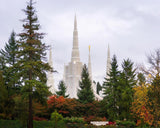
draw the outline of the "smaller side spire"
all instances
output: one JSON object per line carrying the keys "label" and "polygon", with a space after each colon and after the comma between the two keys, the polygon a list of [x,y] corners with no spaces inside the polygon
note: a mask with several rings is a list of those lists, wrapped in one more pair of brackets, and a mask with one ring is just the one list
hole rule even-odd
{"label": "smaller side spire", "polygon": [[49,57],[49,64],[52,68],[53,65],[52,56],[52,46],[50,46]]}
{"label": "smaller side spire", "polygon": [[111,65],[110,52],[110,48],[108,43],[108,48],[107,61],[106,74],[107,79],[109,77],[108,74],[110,73]]}
{"label": "smaller side spire", "polygon": [[92,72],[91,63],[91,59],[90,52],[91,46],[89,44],[89,50],[88,63],[88,70],[90,79],[92,82]]}
{"label": "smaller side spire", "polygon": [[[47,86],[51,88],[48,89],[52,92],[53,95],[55,92],[54,83],[54,79],[53,72],[49,71],[47,75]],[[52,48],[50,45],[49,58],[49,62],[48,62],[51,68],[53,68],[53,64],[52,55]]]}

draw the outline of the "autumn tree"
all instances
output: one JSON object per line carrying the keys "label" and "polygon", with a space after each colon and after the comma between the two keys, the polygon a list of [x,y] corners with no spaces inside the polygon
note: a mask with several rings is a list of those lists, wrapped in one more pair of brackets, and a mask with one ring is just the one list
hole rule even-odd
{"label": "autumn tree", "polygon": [[58,87],[59,91],[56,92],[57,96],[64,96],[62,97],[66,98],[70,95],[66,95],[66,89],[65,85],[63,81],[60,81]]}
{"label": "autumn tree", "polygon": [[33,98],[36,99],[41,102],[45,102],[47,98],[48,94],[50,94],[46,85],[46,71],[50,70],[50,66],[44,60],[46,54],[47,46],[43,43],[42,43],[41,39],[43,39],[44,34],[38,32],[40,25],[38,22],[38,19],[35,13],[36,11],[32,4],[34,4],[32,0],[30,0],[27,4],[27,8],[23,10],[26,15],[26,17],[23,21],[23,32],[19,34],[20,39],[18,41],[18,48],[17,57],[19,58],[17,62],[14,66],[19,69],[18,74],[19,77],[23,82],[22,90],[21,91],[23,95],[22,97],[27,99],[29,101],[28,106],[28,128],[33,128],[33,108],[32,104]]}
{"label": "autumn tree", "polygon": [[4,117],[3,118],[6,116],[4,112],[5,108],[6,99],[7,95],[7,91],[5,87],[3,78],[2,71],[0,71],[0,117]]}
{"label": "autumn tree", "polygon": [[154,121],[153,123],[155,127],[158,127],[158,121],[160,117],[159,110],[160,112],[159,106],[160,106],[159,102],[160,103],[159,99],[160,95],[160,85],[159,81],[160,71],[160,49],[158,49],[156,50],[149,55],[147,57],[149,66],[146,68],[145,66],[141,66],[140,68],[143,72],[145,75],[147,79],[147,83],[151,85],[149,89],[148,94],[149,100],[151,104],[147,104],[150,106],[150,109],[153,109],[153,113],[152,113],[154,116]]}
{"label": "autumn tree", "polygon": [[85,64],[82,70],[81,79],[79,83],[80,90],[79,88],[78,90],[78,94],[77,92],[78,99],[81,103],[85,103],[83,104],[89,103],[94,101],[94,96],[93,91],[91,87],[91,81],[89,77],[89,73],[86,65]]}
{"label": "autumn tree", "polygon": [[135,118],[137,122],[137,126],[142,126],[142,127],[146,125],[150,125],[150,127],[153,123],[153,116],[152,111],[154,110],[149,108],[149,104],[151,103],[149,100],[148,93],[149,87],[152,85],[141,84],[143,85],[136,86],[135,85],[133,89],[134,91],[134,97],[131,108],[131,110],[134,120]]}
{"label": "autumn tree", "polygon": [[159,127],[160,125],[160,123],[158,122],[160,118],[160,78],[159,74],[157,74],[152,83],[149,89],[148,94],[149,99],[151,102],[150,109],[153,109],[154,122],[153,122],[155,127]]}

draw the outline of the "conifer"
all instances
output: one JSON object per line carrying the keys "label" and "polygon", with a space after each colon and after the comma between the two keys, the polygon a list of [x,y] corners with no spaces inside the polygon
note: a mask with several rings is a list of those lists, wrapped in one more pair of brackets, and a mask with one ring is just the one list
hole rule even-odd
{"label": "conifer", "polygon": [[78,100],[82,103],[87,104],[85,103],[90,103],[94,101],[94,96],[93,91],[91,85],[91,81],[89,77],[89,73],[87,68],[85,64],[82,71],[81,79],[79,83],[79,87],[77,97],[78,95]]}
{"label": "conifer", "polygon": [[66,95],[66,89],[65,85],[63,81],[60,81],[58,87],[59,91],[56,92],[57,96],[64,96],[62,97],[66,98],[70,95]]}
{"label": "conifer", "polygon": [[28,107],[29,116],[28,117],[28,128],[33,128],[33,111],[32,102],[33,98],[38,100],[38,101],[42,102],[46,101],[47,97],[49,93],[48,88],[46,84],[46,71],[47,71],[51,69],[48,63],[45,62],[45,57],[47,48],[48,48],[41,40],[43,39],[44,33],[39,33],[40,25],[38,22],[38,18],[36,14],[35,15],[36,11],[33,5],[35,3],[31,0],[27,3],[27,5],[26,9],[22,10],[26,13],[26,17],[23,21],[23,32],[19,34],[20,39],[18,41],[18,48],[17,57],[19,58],[15,66],[19,69],[18,74],[21,79],[23,82],[22,91],[21,89],[24,98],[28,99],[29,102]]}

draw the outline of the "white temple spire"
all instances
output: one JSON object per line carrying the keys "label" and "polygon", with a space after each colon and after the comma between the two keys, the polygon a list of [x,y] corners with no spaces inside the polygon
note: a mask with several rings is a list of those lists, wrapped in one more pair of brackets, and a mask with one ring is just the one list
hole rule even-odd
{"label": "white temple spire", "polygon": [[92,82],[92,74],[91,61],[90,50],[91,46],[89,44],[89,50],[88,63],[88,70],[90,79]]}
{"label": "white temple spire", "polygon": [[78,36],[77,23],[76,15],[75,14],[74,25],[73,38],[73,43],[72,52],[71,61],[74,62],[79,62],[80,61],[79,50]]}
{"label": "white temple spire", "polygon": [[110,48],[108,43],[108,48],[107,61],[106,74],[107,79],[109,77],[108,74],[110,73],[111,65],[110,52]]}
{"label": "white temple spire", "polygon": [[[47,86],[51,88],[48,89],[52,92],[53,95],[55,92],[54,83],[54,79],[53,72],[49,71],[48,73],[47,80]],[[52,47],[50,47],[49,56],[49,62],[48,62],[51,68],[52,67],[53,69],[53,65],[52,54]]]}
{"label": "white temple spire", "polygon": [[77,22],[76,15],[75,13],[74,25],[74,29],[76,32],[77,28]]}
{"label": "white temple spire", "polygon": [[69,63],[65,65],[64,74],[64,82],[66,86],[67,90],[66,88],[66,93],[70,95],[68,96],[71,98],[78,98],[77,95],[78,90],[79,86],[79,82],[81,78],[81,76],[83,65],[81,61],[80,62],[79,49],[78,36],[77,23],[76,14],[74,20],[73,38],[73,42],[71,58],[71,62],[69,62]]}

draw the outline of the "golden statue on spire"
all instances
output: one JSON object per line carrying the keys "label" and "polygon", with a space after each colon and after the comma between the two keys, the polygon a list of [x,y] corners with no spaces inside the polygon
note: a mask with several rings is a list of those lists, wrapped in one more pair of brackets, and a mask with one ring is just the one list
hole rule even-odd
{"label": "golden statue on spire", "polygon": [[91,46],[89,44],[89,53],[90,51]]}

